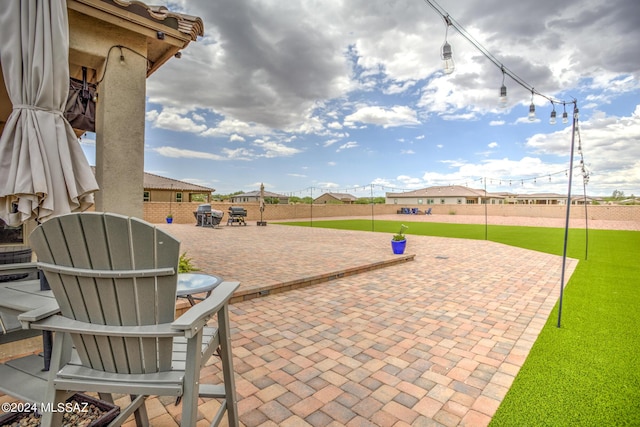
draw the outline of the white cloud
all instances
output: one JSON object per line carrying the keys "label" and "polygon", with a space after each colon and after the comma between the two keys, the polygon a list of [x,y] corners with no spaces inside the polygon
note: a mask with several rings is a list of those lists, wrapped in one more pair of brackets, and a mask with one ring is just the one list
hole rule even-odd
{"label": "white cloud", "polygon": [[369,106],[361,108],[356,112],[345,117],[344,122],[345,126],[354,127],[357,123],[372,124],[386,128],[392,127],[416,125],[420,124],[415,111],[406,106],[394,106],[390,108],[386,108],[375,106]]}
{"label": "white cloud", "polygon": [[488,144],[488,147],[494,149],[492,148],[496,148],[500,145],[496,142],[492,142]]}
{"label": "white cloud", "polygon": [[318,185],[320,187],[323,189],[330,190],[335,189],[340,187],[340,185],[336,183],[332,182],[319,182]]}
{"label": "white cloud", "polygon": [[338,139],[331,139],[324,142],[323,147],[328,147],[338,142]]}
{"label": "white cloud", "polygon": [[191,150],[181,149],[174,147],[167,146],[163,146],[152,149],[156,152],[162,156],[166,157],[175,158],[184,158],[201,159],[214,160],[218,161],[227,160],[225,157],[221,156],[211,153]]}
{"label": "white cloud", "polygon": [[297,154],[301,152],[301,150],[293,147],[289,147],[283,144],[273,141],[267,141],[257,140],[252,144],[257,147],[265,151],[264,152],[263,157],[271,158],[276,157],[288,157]]}
{"label": "white cloud", "polygon": [[193,113],[192,116],[193,120],[197,122],[206,122],[206,120],[204,116],[200,114]]}
{"label": "white cloud", "polygon": [[359,146],[357,142],[351,141],[340,146],[340,147],[335,151],[338,152],[348,149],[354,148]]}
{"label": "white cloud", "polygon": [[198,134],[207,130],[207,126],[204,124],[196,124],[193,119],[181,116],[180,114],[165,109],[158,114],[148,114],[146,118],[153,118],[152,122],[154,127],[180,132],[185,132]]}

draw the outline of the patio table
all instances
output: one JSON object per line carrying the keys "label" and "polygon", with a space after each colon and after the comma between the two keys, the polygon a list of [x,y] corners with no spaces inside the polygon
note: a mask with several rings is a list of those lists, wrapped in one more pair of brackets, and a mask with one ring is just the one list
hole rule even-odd
{"label": "patio table", "polygon": [[[6,394],[26,401],[37,402],[42,401],[46,387],[47,372],[51,358],[52,340],[52,332],[43,331],[43,356],[37,355],[32,355],[7,361],[6,363],[0,365],[0,376],[2,380],[0,384],[0,391]],[[58,312],[59,308],[51,290],[41,290],[39,280],[6,282],[0,285],[0,311],[7,314],[14,315],[28,314],[30,320],[42,319]]]}
{"label": "patio table", "polygon": [[200,301],[205,298],[196,297],[193,295],[204,293],[206,292],[206,297],[209,297],[214,289],[224,280],[219,276],[200,273],[179,273],[178,278],[177,289],[176,296],[188,299],[191,305],[195,305],[196,301]]}

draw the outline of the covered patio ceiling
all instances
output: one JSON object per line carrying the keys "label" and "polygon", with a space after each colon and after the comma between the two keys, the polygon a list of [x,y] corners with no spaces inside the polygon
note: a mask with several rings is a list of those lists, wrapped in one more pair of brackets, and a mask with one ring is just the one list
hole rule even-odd
{"label": "covered patio ceiling", "polygon": [[[81,39],[82,34],[75,30],[80,26],[93,26],[95,21],[100,21],[105,24],[105,28],[111,27],[114,33],[121,29],[135,32],[146,36],[148,66],[147,78],[173,57],[204,32],[203,21],[198,17],[172,12],[163,6],[150,6],[140,1],[106,0],[66,0],[69,13],[70,47],[70,77],[81,79],[83,66],[89,69],[88,81],[94,82],[98,80],[105,63],[107,52],[97,55],[87,50],[87,43]],[[0,68],[0,133],[13,108],[7,92],[2,71]],[[112,33],[108,31],[101,36],[108,39]]]}
{"label": "covered patio ceiling", "polygon": [[[71,77],[82,79],[82,67],[87,67],[89,82],[100,82],[97,89],[99,95],[96,113],[96,176],[100,189],[96,199],[96,209],[138,216],[142,216],[142,197],[144,130],[144,102],[146,95],[145,79],[152,74],[171,58],[180,57],[180,51],[205,33],[202,18],[172,12],[163,6],[150,6],[136,0],[67,0],[69,24],[69,69]],[[13,107],[6,90],[4,77],[0,69],[0,134]],[[123,150],[130,154],[123,162],[113,158],[112,151]],[[128,63],[124,67],[116,60],[124,52]],[[115,128],[129,129],[129,135],[125,134]],[[79,137],[84,131],[75,130]],[[108,60],[110,53],[112,57],[111,66]]]}

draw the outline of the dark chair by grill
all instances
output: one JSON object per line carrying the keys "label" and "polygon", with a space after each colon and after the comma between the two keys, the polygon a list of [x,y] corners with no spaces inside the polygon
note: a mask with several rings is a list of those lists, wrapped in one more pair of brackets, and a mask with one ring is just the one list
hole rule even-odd
{"label": "dark chair by grill", "polygon": [[222,220],[224,213],[221,211],[212,209],[210,204],[200,204],[194,214],[196,221],[196,226],[209,227],[214,227],[218,225]]}
{"label": "dark chair by grill", "polygon": [[230,206],[228,212],[227,225],[232,225],[236,223],[239,225],[246,225],[245,219],[247,215],[247,211],[243,207],[235,206]]}

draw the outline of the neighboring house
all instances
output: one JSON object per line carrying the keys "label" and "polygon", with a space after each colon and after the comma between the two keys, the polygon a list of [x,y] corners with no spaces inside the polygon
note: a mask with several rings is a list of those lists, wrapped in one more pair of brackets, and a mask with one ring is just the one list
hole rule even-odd
{"label": "neighboring house", "polygon": [[210,204],[211,196],[215,189],[189,183],[144,172],[144,202],[189,202],[196,201]]}
{"label": "neighboring house", "polygon": [[[633,197],[622,200],[616,201],[615,204],[626,205],[631,205],[640,204],[640,198],[636,197]],[[604,203],[603,198],[598,198],[600,199],[595,199],[592,201],[597,201],[600,203]]]}
{"label": "neighboring house", "polygon": [[[143,183],[143,202],[185,202],[200,201],[204,203],[210,203],[211,199],[211,195],[216,189],[206,187],[153,174],[144,172]],[[95,172],[95,166],[91,168]]]}
{"label": "neighboring house", "polygon": [[356,202],[357,198],[351,194],[345,193],[325,193],[313,200],[313,204],[352,204]]}
{"label": "neighboring house", "polygon": [[478,189],[474,189],[463,186],[451,185],[453,186],[437,186],[416,190],[399,193],[386,193],[385,204],[412,205],[432,205],[445,204],[449,205],[474,204],[480,204],[484,203],[491,204],[504,204],[506,196],[498,193],[489,193],[484,190]]}
{"label": "neighboring house", "polygon": [[[587,205],[600,204],[604,202],[602,198],[597,197],[581,196],[576,196],[572,197],[572,204],[575,205]],[[625,203],[620,203],[623,204]]]}
{"label": "neighboring house", "polygon": [[[253,191],[246,193],[235,195],[230,198],[230,203],[258,203],[260,199],[260,191]],[[266,204],[270,200],[277,199],[279,204],[288,204],[289,200],[288,196],[283,195],[267,191],[264,191],[264,196],[266,200]]]}
{"label": "neighboring house", "polygon": [[566,205],[567,196],[565,195],[554,193],[537,193],[533,194],[519,194],[515,196],[515,200],[510,202],[511,203],[519,204],[540,205]]}

